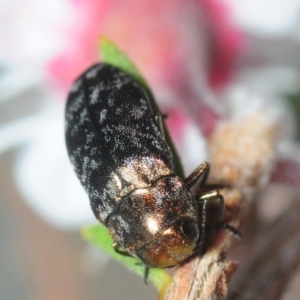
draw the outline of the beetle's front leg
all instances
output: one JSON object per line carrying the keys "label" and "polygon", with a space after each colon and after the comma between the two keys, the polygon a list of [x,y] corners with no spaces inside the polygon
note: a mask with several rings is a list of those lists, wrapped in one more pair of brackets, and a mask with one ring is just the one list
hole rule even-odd
{"label": "beetle's front leg", "polygon": [[235,228],[230,225],[230,224],[222,222],[225,206],[225,202],[223,196],[216,190],[215,190],[199,195],[197,195],[196,198],[197,202],[202,205],[201,218],[201,225],[200,223],[201,230],[204,234],[205,230],[206,220],[206,212],[208,203],[212,201],[218,200],[219,202],[218,214],[217,215],[216,222],[217,226],[224,228],[228,230],[238,237],[241,238],[241,233]]}
{"label": "beetle's front leg", "polygon": [[207,225],[206,223],[207,207],[210,201],[219,200],[220,204],[217,216],[217,226],[220,226],[222,220],[224,209],[224,200],[222,196],[223,195],[220,195],[218,191],[214,190],[200,195],[198,195],[195,197],[197,201],[201,206],[201,218],[200,223],[199,225],[201,234],[200,238],[200,242],[198,244],[198,248],[202,253],[203,249],[205,232]]}
{"label": "beetle's front leg", "polygon": [[222,195],[216,190],[215,190],[199,195],[196,196],[196,199],[199,204],[201,204],[202,208],[201,215],[201,222],[200,226],[203,231],[205,230],[206,220],[206,212],[208,203],[212,201],[219,200],[219,202],[220,202],[216,221],[217,225],[221,224],[222,219],[224,211],[224,199]]}
{"label": "beetle's front leg", "polygon": [[206,208],[208,203],[212,201],[219,200],[219,207],[216,222],[217,224],[221,224],[222,219],[224,211],[225,204],[223,196],[216,190],[212,190],[214,191],[207,192],[203,194],[199,195],[196,196],[196,198],[197,202],[202,204],[202,207],[205,207],[205,211],[206,213]]}
{"label": "beetle's front leg", "polygon": [[[124,251],[120,250],[118,245],[115,241],[112,245],[113,249],[114,247],[115,252],[121,255],[130,257],[134,258],[133,256],[128,253]],[[137,261],[136,265],[140,265],[145,267],[144,275],[144,281],[147,285],[148,283],[148,279],[150,271],[150,268],[146,266],[143,265],[142,263],[138,262]]]}
{"label": "beetle's front leg", "polygon": [[184,179],[184,182],[187,184],[188,188],[192,188],[196,182],[200,179],[201,176],[203,176],[201,180],[200,185],[204,185],[207,179],[209,172],[210,166],[208,162],[205,161],[197,167],[188,177]]}
{"label": "beetle's front leg", "polygon": [[206,184],[210,169],[210,164],[205,161],[197,167],[184,181],[187,184],[188,188],[192,188],[198,180],[202,177],[200,181],[199,186],[203,192],[214,190],[222,188],[229,187],[228,185],[220,184]]}
{"label": "beetle's front leg", "polygon": [[124,251],[120,250],[119,246],[115,241],[112,245],[113,249],[114,247],[115,252],[119,254],[124,256],[133,257],[133,256],[128,253]]}

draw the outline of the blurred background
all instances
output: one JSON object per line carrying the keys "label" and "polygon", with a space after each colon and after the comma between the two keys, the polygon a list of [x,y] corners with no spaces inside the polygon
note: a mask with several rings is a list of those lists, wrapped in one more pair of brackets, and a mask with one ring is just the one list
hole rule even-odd
{"label": "blurred background", "polygon": [[[175,0],[112,0],[22,0],[0,1],[0,233],[0,299],[48,299],[155,299],[157,294],[151,285],[146,286],[142,280],[105,256],[84,241],[80,234],[80,227],[96,222],[90,210],[88,199],[77,180],[67,157],[64,142],[64,107],[68,90],[72,82],[86,68],[100,59],[98,43],[100,35],[105,35],[125,51],[137,65],[153,90],[162,111],[168,114],[168,126],[181,157],[187,174],[207,157],[206,141],[221,121],[241,118],[251,111],[262,110],[271,121],[278,122],[277,145],[277,159],[269,187],[260,194],[265,200],[258,209],[262,220],[274,219],[297,193],[300,186],[299,122],[300,114],[300,0],[195,0],[191,1]],[[282,299],[297,299],[293,293],[285,285]]]}

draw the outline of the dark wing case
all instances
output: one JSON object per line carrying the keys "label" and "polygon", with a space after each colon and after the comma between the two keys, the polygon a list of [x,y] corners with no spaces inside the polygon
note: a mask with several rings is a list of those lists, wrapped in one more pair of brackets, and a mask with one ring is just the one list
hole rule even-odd
{"label": "dark wing case", "polygon": [[[133,186],[131,182],[127,182],[122,170],[131,161],[135,163],[144,158],[154,157],[164,162],[173,173],[173,156],[168,146],[162,138],[156,123],[146,94],[139,84],[131,77],[119,69],[107,64],[101,63],[93,66],[76,80],[69,94],[66,109],[66,126],[65,130],[68,153],[77,175],[88,194],[91,202],[91,206],[96,216],[101,222],[106,223],[107,217],[117,209],[118,203],[123,196],[139,186]],[[147,172],[152,172],[153,167],[143,171],[146,173],[141,178],[140,187],[151,182],[154,178]]]}

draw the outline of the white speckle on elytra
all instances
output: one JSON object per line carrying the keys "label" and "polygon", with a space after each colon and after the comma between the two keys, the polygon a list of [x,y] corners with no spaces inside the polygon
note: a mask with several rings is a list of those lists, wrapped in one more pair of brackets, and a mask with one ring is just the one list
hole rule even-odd
{"label": "white speckle on elytra", "polygon": [[[143,105],[140,106],[132,110],[130,113],[131,116],[136,119],[140,119],[144,117],[145,115],[145,113],[148,107]],[[141,98],[140,102],[142,100]]]}
{"label": "white speckle on elytra", "polygon": [[122,218],[123,217],[119,215],[118,214],[117,219],[119,222],[121,227],[128,233],[130,232],[130,227],[128,223]]}
{"label": "white speckle on elytra", "polygon": [[113,108],[114,104],[115,99],[111,97],[108,99],[108,104],[111,108],[112,106]]}
{"label": "white speckle on elytra", "polygon": [[100,87],[98,86],[96,86],[93,90],[92,94],[91,92],[90,102],[91,104],[95,104],[97,103],[99,99]]}
{"label": "white speckle on elytra", "polygon": [[97,75],[98,71],[102,68],[99,68],[99,64],[98,66],[91,69],[91,70],[86,73],[86,78],[89,79],[93,78]]}
{"label": "white speckle on elytra", "polygon": [[99,165],[98,164],[95,160],[91,160],[91,164],[90,164],[92,169],[97,169]]}
{"label": "white speckle on elytra", "polygon": [[99,152],[98,148],[97,147],[93,147],[93,149],[92,147],[90,151],[91,155],[95,155],[98,151]]}
{"label": "white speckle on elytra", "polygon": [[147,101],[145,99],[141,98],[140,101],[140,102],[143,106],[147,106],[148,108]]}
{"label": "white speckle on elytra", "polygon": [[119,77],[117,77],[113,84],[114,84],[114,87],[118,89],[120,89],[124,84],[124,80],[123,80]]}
{"label": "white speckle on elytra", "polygon": [[84,157],[82,167],[82,171],[81,180],[84,184],[85,183],[87,178],[88,168],[87,168],[89,160],[90,160],[89,157],[85,156],[87,157]]}
{"label": "white speckle on elytra", "polygon": [[70,105],[68,109],[68,113],[70,114],[74,114],[73,113],[78,111],[81,107],[82,101],[83,103],[83,97],[84,99],[83,93],[80,93]]}
{"label": "white speckle on elytra", "polygon": [[103,123],[103,122],[106,118],[107,113],[107,109],[103,109],[100,113],[100,118],[99,122],[102,123]]}
{"label": "white speckle on elytra", "polygon": [[80,89],[82,82],[81,78],[80,80],[79,78],[71,87],[70,92],[76,92]]}
{"label": "white speckle on elytra", "polygon": [[90,133],[91,134],[87,134],[86,137],[86,143],[90,143],[93,139],[94,138],[94,134]]}
{"label": "white speckle on elytra", "polygon": [[80,114],[80,117],[79,124],[83,124],[85,122],[83,121],[88,121],[87,114],[87,110],[83,110]]}

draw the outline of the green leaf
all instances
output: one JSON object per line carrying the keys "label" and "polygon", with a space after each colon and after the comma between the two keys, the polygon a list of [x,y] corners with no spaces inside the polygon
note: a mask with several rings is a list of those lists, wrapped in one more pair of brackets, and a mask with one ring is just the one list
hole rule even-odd
{"label": "green leaf", "polygon": [[[111,41],[105,37],[100,37],[100,48],[101,56],[103,61],[119,68],[126,73],[131,75],[144,89],[148,95],[152,108],[154,112],[160,113],[159,109],[155,100],[153,94],[146,81],[135,65],[126,54],[125,54]],[[174,158],[175,164],[175,170],[177,175],[182,178],[185,178],[183,168],[178,154],[172,141],[169,133],[164,123],[164,130],[167,144],[169,145]]]}
{"label": "green leaf", "polygon": [[140,84],[146,89],[149,90],[149,88],[145,80],[135,65],[117,46],[111,41],[105,37],[101,37],[100,42],[100,49],[102,60],[105,62],[115,66],[119,68],[124,71],[124,72],[129,74]]}
{"label": "green leaf", "polygon": [[[136,265],[142,263],[139,259],[122,255],[116,253],[112,245],[113,241],[108,232],[106,227],[102,225],[98,224],[97,225],[87,226],[82,229],[82,234],[85,239],[89,242],[93,244],[111,257],[125,266],[135,273],[143,278],[144,277],[145,267],[141,265]],[[152,282],[161,295],[164,294],[167,287],[172,280],[172,278],[164,269],[152,268],[149,274],[149,281]]]}

